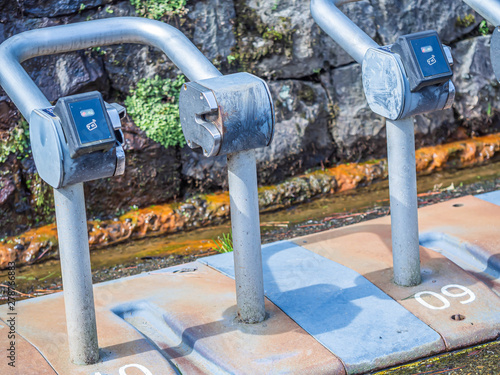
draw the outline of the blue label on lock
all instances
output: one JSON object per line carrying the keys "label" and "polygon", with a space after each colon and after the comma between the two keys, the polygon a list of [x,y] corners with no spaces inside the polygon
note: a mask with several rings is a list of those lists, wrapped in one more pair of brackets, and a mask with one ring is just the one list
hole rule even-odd
{"label": "blue label on lock", "polygon": [[99,98],[94,98],[70,103],[69,107],[82,145],[84,144],[102,140],[108,140],[111,136],[110,132]]}
{"label": "blue label on lock", "polygon": [[424,38],[411,40],[410,42],[421,70],[424,77],[429,77],[446,73],[450,73],[450,69],[446,59],[443,53],[439,42],[436,36],[430,36]]}

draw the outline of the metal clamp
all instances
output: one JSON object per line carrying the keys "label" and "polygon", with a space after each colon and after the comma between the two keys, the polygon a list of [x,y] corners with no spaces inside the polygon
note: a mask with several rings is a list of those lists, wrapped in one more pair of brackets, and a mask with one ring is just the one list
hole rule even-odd
{"label": "metal clamp", "polygon": [[126,110],[121,106],[106,103],[106,109],[114,130],[117,141],[111,149],[105,152],[95,152],[79,156],[77,159],[71,158],[61,124],[61,119],[54,112],[52,107],[34,110],[30,117],[30,140],[33,156],[38,173],[43,180],[55,189],[74,184],[123,174],[125,170],[125,154],[123,148],[123,134],[121,130],[121,120]]}
{"label": "metal clamp", "polygon": [[247,73],[237,73],[216,78],[186,83],[181,91],[179,99],[179,109],[182,128],[188,145],[193,149],[201,148],[205,157],[223,155],[268,146],[272,140],[274,128],[274,109],[269,90],[266,83],[259,78]]}

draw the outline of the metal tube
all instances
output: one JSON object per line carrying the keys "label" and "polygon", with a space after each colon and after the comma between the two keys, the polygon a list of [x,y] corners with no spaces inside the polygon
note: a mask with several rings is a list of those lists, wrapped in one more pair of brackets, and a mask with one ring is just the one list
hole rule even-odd
{"label": "metal tube", "polygon": [[349,2],[354,2],[359,0],[339,0],[335,1],[329,0],[312,0],[310,6],[311,13],[316,23],[356,61],[361,64],[365,54],[369,48],[379,48],[378,44],[375,42],[363,31],[338,9],[336,5],[340,5]]}
{"label": "metal tube", "polygon": [[86,365],[96,363],[99,359],[99,353],[93,293],[90,257],[84,196],[83,182],[58,189],[54,189],[54,195],[61,267],[63,283],[67,330],[70,355],[72,362],[79,365]]}
{"label": "metal tube", "polygon": [[413,117],[404,120],[394,121],[387,120],[386,124],[388,156],[391,223],[393,262],[395,283],[402,286],[414,286],[421,283],[419,242],[418,237],[418,224],[415,150]]}
{"label": "metal tube", "polygon": [[[90,47],[122,43],[138,43],[150,45],[161,49],[182,71],[191,80],[198,80],[216,77],[222,75],[211,63],[179,30],[161,22],[132,17],[125,17],[99,20],[28,31],[11,37],[0,45],[0,84],[28,122],[33,109],[50,107],[50,103],[22,67],[21,62],[33,57],[72,51]],[[54,190],[65,304],[69,346],[71,359],[76,364],[91,364],[97,362],[99,358],[89,250],[83,184],[78,184]]]}
{"label": "metal tube", "polygon": [[464,0],[465,4],[466,3],[476,11],[489,22],[496,27],[500,26],[500,0]]}
{"label": "metal tube", "polygon": [[246,323],[257,323],[265,320],[264,294],[259,213],[257,183],[256,160],[254,150],[249,150],[227,155],[228,173],[234,257],[234,261],[236,288],[238,312],[241,320]]}
{"label": "metal tube", "polygon": [[193,81],[221,76],[221,74],[205,56],[193,45],[185,35],[175,28],[167,24],[157,21],[135,17],[118,17],[27,31],[16,35],[3,42],[0,46],[0,84],[23,115],[28,120],[33,109],[42,108],[50,106],[45,97],[20,64],[21,62],[33,57],[67,52],[92,47],[123,43],[139,43],[153,46],[161,49],[188,78]]}

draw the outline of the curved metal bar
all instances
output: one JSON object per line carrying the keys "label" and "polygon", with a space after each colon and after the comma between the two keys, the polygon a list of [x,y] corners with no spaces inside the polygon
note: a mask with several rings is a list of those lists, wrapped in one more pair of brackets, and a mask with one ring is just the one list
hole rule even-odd
{"label": "curved metal bar", "polygon": [[310,6],[311,13],[316,23],[354,59],[361,64],[365,54],[369,48],[376,48],[380,46],[372,39],[336,7],[346,3],[354,2],[360,0],[312,0]]}
{"label": "curved metal bar", "polygon": [[492,24],[496,27],[500,26],[500,0],[464,0],[465,4],[466,3],[476,11],[483,17]]}
{"label": "curved metal bar", "polygon": [[157,21],[134,17],[117,17],[27,31],[13,36],[0,45],[0,84],[27,120],[34,109],[48,107],[50,103],[23,68],[20,63],[28,59],[38,56],[62,53],[92,47],[124,43],[134,43],[150,45],[161,49],[182,72],[192,81],[217,77],[222,75],[213,65],[193,44],[182,32],[167,24]]}

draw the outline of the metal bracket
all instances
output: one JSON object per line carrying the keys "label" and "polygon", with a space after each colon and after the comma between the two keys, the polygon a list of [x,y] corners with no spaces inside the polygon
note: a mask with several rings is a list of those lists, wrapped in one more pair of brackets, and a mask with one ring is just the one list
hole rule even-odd
{"label": "metal bracket", "polygon": [[208,157],[233,153],[268,146],[272,139],[274,128],[274,109],[269,90],[266,83],[259,78],[247,73],[239,73],[195,82],[186,83],[181,91],[179,99],[179,111],[183,132],[189,147],[196,149],[201,147],[204,155]]}

